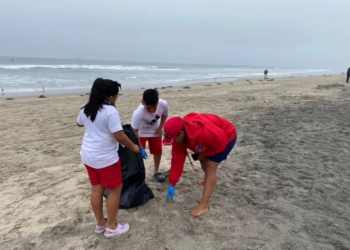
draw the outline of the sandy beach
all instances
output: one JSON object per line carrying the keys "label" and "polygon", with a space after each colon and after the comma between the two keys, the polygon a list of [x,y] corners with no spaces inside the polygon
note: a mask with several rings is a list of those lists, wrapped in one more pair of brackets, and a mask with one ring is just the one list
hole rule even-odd
{"label": "sandy beach", "polygon": [[[201,199],[201,188],[195,184],[204,175],[194,173],[188,161],[176,191],[176,202],[166,203],[165,198],[168,185],[155,182],[152,177],[153,161],[151,156],[145,161],[147,175],[146,182],[155,194],[155,198],[143,206],[128,210],[119,210],[119,222],[128,221],[132,229],[128,234],[109,240],[94,233],[95,220],[89,202],[90,184],[79,154],[84,129],[76,127],[76,119],[80,108],[89,98],[85,93],[66,96],[50,96],[46,98],[16,98],[12,100],[0,99],[1,136],[0,151],[0,249],[104,249],[194,250],[215,249],[277,249],[318,249],[350,249],[350,84],[346,84],[344,75],[296,78],[279,78],[272,81],[262,81],[258,79],[245,79],[230,83],[209,83],[184,87],[165,87],[160,90],[160,98],[167,100],[171,109],[171,116],[182,116],[192,111],[214,113],[221,115],[234,123],[238,132],[238,142],[226,162],[219,166],[217,186],[211,200],[210,212],[198,218],[192,218],[189,213]],[[139,105],[143,90],[123,91],[116,104],[124,124],[130,124],[132,111]],[[170,164],[170,147],[165,147],[160,169],[167,174]]]}

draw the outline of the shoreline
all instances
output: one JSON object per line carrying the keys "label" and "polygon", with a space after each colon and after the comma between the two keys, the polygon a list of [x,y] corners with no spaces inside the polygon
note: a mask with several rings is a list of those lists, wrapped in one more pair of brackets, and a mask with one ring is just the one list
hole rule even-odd
{"label": "shoreline", "polygon": [[[216,82],[212,81],[184,81],[181,85],[177,85],[173,86],[174,85],[163,86],[156,89],[160,90],[158,91],[171,88],[176,89],[181,89],[187,86],[200,86],[220,84],[228,84],[231,82],[237,83],[241,83],[246,82],[251,79],[254,81],[258,80],[260,82],[269,82],[269,79],[293,79],[291,78],[301,79],[313,77],[317,78],[320,77],[338,76],[342,76],[342,74],[332,74],[328,75],[320,75],[298,76],[283,76],[271,77],[266,80],[262,80],[263,76],[261,77],[255,76],[251,77],[237,78],[233,78],[230,80],[225,79],[224,81],[217,80]],[[90,95],[89,94],[91,86],[89,89],[85,90],[81,89],[73,90],[65,90],[57,91],[53,91],[51,94],[49,90],[41,91],[29,92],[32,94],[17,92],[9,92],[10,94],[5,93],[4,95],[0,95],[0,101],[9,101],[8,98],[15,99],[36,99],[40,98],[39,96],[43,95],[47,98],[52,97],[56,98],[57,97],[66,97]],[[143,92],[145,88],[140,88],[136,89],[125,89],[120,91],[120,95],[126,94],[125,95],[133,93]]]}

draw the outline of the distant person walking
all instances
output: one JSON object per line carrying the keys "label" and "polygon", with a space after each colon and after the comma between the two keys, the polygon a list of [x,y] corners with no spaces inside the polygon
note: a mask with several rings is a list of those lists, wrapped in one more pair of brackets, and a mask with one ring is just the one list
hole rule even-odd
{"label": "distant person walking", "polygon": [[4,95],[4,91],[5,90],[1,89],[2,93],[2,95]]}
{"label": "distant person walking", "polygon": [[350,75],[350,68],[349,66],[347,73],[347,78],[346,83],[349,83]]}
{"label": "distant person walking", "polygon": [[265,69],[264,74],[264,80],[266,80],[267,79],[268,71],[269,70]]}

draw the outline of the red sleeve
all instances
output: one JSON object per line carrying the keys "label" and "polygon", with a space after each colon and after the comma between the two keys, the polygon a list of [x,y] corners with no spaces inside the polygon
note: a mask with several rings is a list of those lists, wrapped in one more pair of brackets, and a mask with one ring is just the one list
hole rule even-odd
{"label": "red sleeve", "polygon": [[171,166],[169,174],[169,181],[170,185],[175,186],[180,178],[183,172],[184,165],[187,154],[187,147],[183,143],[181,144],[173,143],[172,147],[172,151]]}
{"label": "red sleeve", "polygon": [[196,141],[196,145],[203,146],[198,148],[196,146],[196,151],[205,155],[206,156],[212,156],[222,152],[226,149],[228,143],[226,134],[225,133],[221,128],[214,126],[206,126],[203,131],[201,135],[197,137]]}

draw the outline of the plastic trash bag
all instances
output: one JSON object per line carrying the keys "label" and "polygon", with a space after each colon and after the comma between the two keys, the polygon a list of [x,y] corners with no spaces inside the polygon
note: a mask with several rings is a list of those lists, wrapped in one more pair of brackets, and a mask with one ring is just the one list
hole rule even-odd
{"label": "plastic trash bag", "polygon": [[[124,209],[133,208],[144,204],[154,197],[152,190],[146,185],[145,180],[145,169],[143,159],[141,153],[137,154],[132,151],[126,147],[120,146],[118,152],[121,161],[122,169],[122,174],[123,186],[120,201],[119,208]],[[123,126],[123,131],[129,138],[132,142],[140,146],[131,126],[128,124]],[[109,190],[105,189],[104,195],[107,199],[108,195],[108,191]]]}

